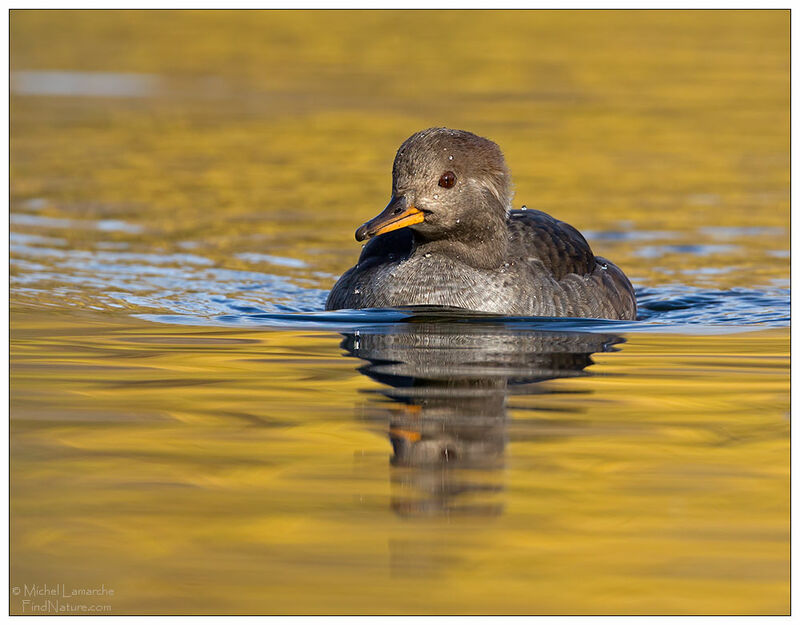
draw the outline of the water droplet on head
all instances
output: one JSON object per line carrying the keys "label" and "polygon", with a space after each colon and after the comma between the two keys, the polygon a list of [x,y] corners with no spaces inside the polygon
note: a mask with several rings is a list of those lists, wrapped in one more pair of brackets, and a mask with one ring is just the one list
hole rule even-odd
{"label": "water droplet on head", "polygon": [[355,294],[359,294],[361,293],[360,289],[356,288],[355,288],[353,292]]}
{"label": "water droplet on head", "polygon": [[453,155],[449,155],[448,158],[448,160],[453,160],[454,156],[453,158]]}
{"label": "water droplet on head", "polygon": [[438,194],[434,194],[433,197],[434,199],[438,199],[439,197],[439,195]]}
{"label": "water droplet on head", "polygon": [[460,224],[461,219],[460,221],[460,219],[456,219],[456,224]]}
{"label": "water droplet on head", "polygon": [[424,256],[425,258],[429,258],[431,257],[431,253],[425,253]]}

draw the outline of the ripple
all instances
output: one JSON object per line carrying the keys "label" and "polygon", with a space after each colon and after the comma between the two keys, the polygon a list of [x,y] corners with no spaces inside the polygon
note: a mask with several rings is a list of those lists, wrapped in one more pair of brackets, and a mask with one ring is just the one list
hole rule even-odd
{"label": "ripple", "polygon": [[712,227],[704,227],[699,229],[699,232],[717,238],[726,239],[753,236],[778,236],[784,234],[785,230],[779,227],[729,227],[716,226]]}
{"label": "ripple", "polygon": [[[442,307],[428,307],[327,311],[301,311],[270,312],[249,309],[226,299],[225,304],[232,312],[211,317],[168,314],[139,316],[148,320],[167,323],[215,325],[233,325],[249,327],[271,327],[324,330],[336,332],[351,331],[356,328],[383,331],[392,324],[425,322],[498,324],[506,328],[532,330],[640,332],[714,334],[788,326],[790,321],[789,289],[777,289],[767,292],[742,289],[722,290],[702,290],[679,285],[664,288],[642,289],[637,293],[641,313],[636,321],[573,318],[509,317]],[[325,292],[316,291],[322,305]]]}
{"label": "ripple", "polygon": [[11,92],[18,95],[39,96],[124,97],[150,97],[159,91],[161,80],[157,75],[145,74],[75,71],[52,71],[28,70],[11,72]]}
{"label": "ripple", "polygon": [[741,248],[735,245],[719,244],[688,244],[684,245],[643,246],[634,252],[634,255],[643,258],[658,258],[670,254],[690,254],[700,256],[710,256],[716,254],[723,254],[737,251]]}
{"label": "ripple", "polygon": [[[445,309],[404,309],[324,312],[327,290],[317,286],[330,283],[334,277],[319,272],[302,260],[262,253],[239,253],[236,259],[252,264],[252,269],[229,268],[215,260],[190,252],[161,253],[106,249],[96,242],[94,250],[63,249],[64,239],[33,234],[13,232],[10,239],[12,284],[17,297],[45,305],[75,306],[100,310],[128,310],[131,314],[154,321],[195,325],[227,325],[344,330],[431,318],[454,323],[489,323],[530,329],[544,327],[557,330],[607,330],[631,332],[672,331],[699,333],[737,331],[790,324],[788,281],[775,280],[760,288],[720,290],[690,287],[680,283],[638,289],[639,320],[630,322],[579,319],[515,318]],[[674,252],[706,254],[739,248],[728,245],[670,245],[646,247],[659,253]],[[16,222],[65,228],[72,227],[77,220],[15,214]],[[695,271],[711,278],[731,272],[731,267],[701,268]],[[80,222],[84,227],[118,227],[121,222]],[[274,272],[260,271],[262,264],[274,267]]]}
{"label": "ripple", "polygon": [[677,232],[669,231],[624,230],[606,230],[602,231],[586,230],[582,233],[587,240],[618,241],[647,241],[673,239],[680,237]]}
{"label": "ripple", "polygon": [[119,220],[114,220],[108,219],[95,221],[91,220],[80,220],[64,218],[58,218],[20,213],[13,213],[10,217],[10,224],[17,226],[26,226],[57,229],[91,229],[108,232],[120,231],[135,234],[145,232],[142,227]]}
{"label": "ripple", "polygon": [[727,290],[707,290],[679,285],[663,287],[650,289],[641,289],[637,291],[640,319],[662,323],[675,323],[684,325],[710,325],[719,324],[740,326],[751,325],[788,326],[790,321],[790,289],[773,288],[766,290],[752,290],[739,288]]}
{"label": "ripple", "polygon": [[296,268],[303,268],[309,266],[304,261],[297,259],[277,256],[259,253],[241,253],[236,255],[236,257],[248,262],[257,263],[266,263],[280,266]]}

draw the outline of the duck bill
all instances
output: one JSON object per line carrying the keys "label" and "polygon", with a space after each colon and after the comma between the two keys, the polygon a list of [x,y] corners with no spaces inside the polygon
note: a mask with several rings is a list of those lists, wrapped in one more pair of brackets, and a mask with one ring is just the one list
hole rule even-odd
{"label": "duck bill", "polygon": [[393,196],[386,208],[378,215],[358,228],[355,234],[356,241],[362,241],[368,238],[420,223],[424,221],[424,213],[415,207],[407,205],[406,198],[402,196],[398,197]]}

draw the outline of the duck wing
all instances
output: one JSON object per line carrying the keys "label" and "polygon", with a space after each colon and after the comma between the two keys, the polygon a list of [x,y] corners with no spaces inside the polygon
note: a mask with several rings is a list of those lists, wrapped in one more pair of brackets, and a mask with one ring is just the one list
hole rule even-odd
{"label": "duck wing", "polygon": [[[534,265],[554,278],[564,291],[559,305],[567,307],[556,311],[558,315],[621,319],[636,319],[637,308],[634,288],[622,270],[605,258],[595,256],[583,235],[573,227],[540,211],[528,209],[524,211],[511,211],[509,215],[509,231],[511,235],[511,253],[522,261]],[[553,289],[551,296],[555,299],[558,289]]]}
{"label": "duck wing", "polygon": [[579,231],[567,223],[560,221],[541,211],[528,209],[509,211],[509,230],[511,234],[512,252],[524,259],[537,258],[552,274],[557,281],[569,274],[584,276],[592,273],[596,267],[597,261],[587,241]]}

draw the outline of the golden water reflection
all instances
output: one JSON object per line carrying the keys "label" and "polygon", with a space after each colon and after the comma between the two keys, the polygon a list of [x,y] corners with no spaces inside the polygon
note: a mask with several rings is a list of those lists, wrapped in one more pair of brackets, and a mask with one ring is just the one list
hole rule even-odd
{"label": "golden water reflection", "polygon": [[[535,334],[487,352],[480,334],[435,332],[429,349],[407,349],[424,335],[416,328],[397,328],[390,334],[344,339],[345,356],[354,351],[367,361],[341,356],[341,335],[309,332],[164,326],[60,315],[15,315],[12,357],[11,582],[15,585],[38,583],[105,584],[115,588],[114,613],[485,613],[784,613],[788,608],[788,330],[716,336],[629,335],[619,351],[604,351],[608,337],[592,335],[577,350],[569,342],[542,346]],[[390,443],[399,430],[461,445],[463,466],[431,466]],[[478,381],[476,401],[466,400],[462,364],[493,370],[502,401]],[[456,417],[462,410],[478,414],[487,437],[479,444]],[[452,386],[453,403],[438,402],[437,391]],[[429,362],[408,360],[420,353],[436,354]],[[554,364],[552,352],[575,353]],[[404,377],[426,380],[404,386]]]}

